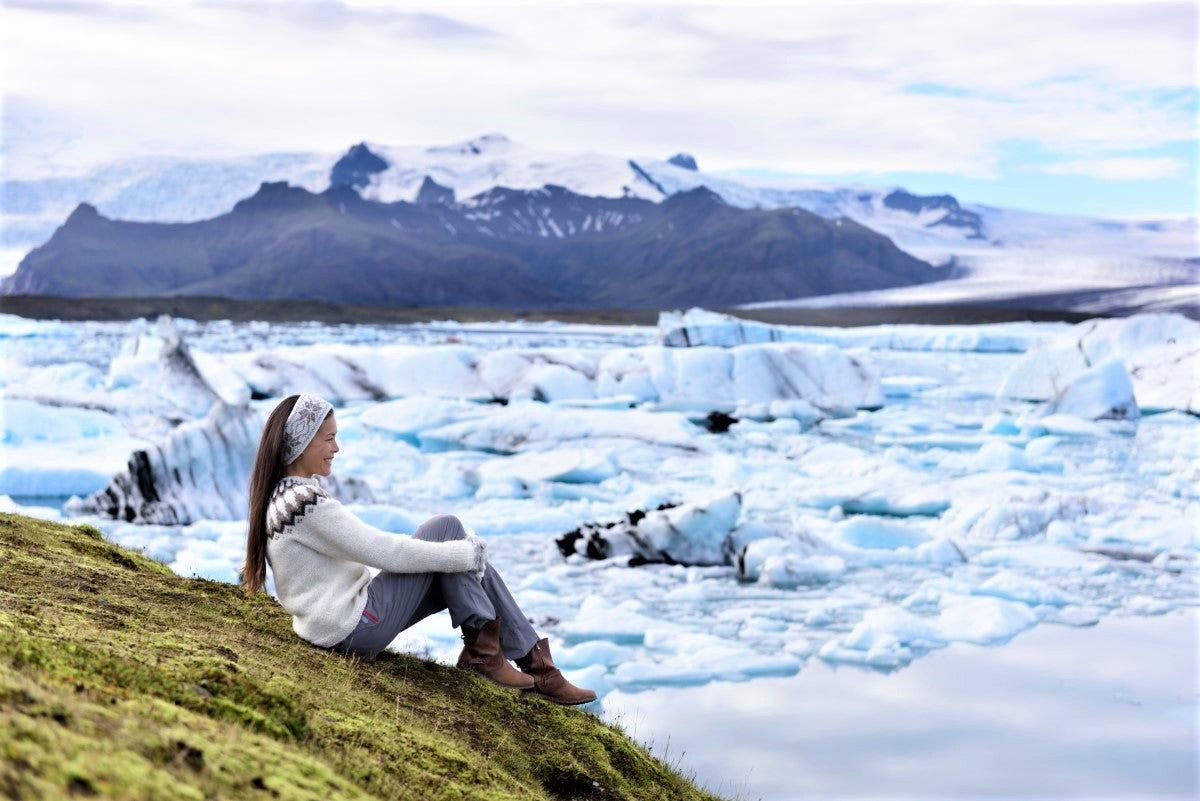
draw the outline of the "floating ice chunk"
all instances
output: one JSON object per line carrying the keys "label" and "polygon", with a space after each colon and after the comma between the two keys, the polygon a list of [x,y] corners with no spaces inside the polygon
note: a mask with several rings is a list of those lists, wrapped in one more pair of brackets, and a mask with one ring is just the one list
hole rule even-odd
{"label": "floating ice chunk", "polygon": [[487,414],[488,407],[475,403],[452,398],[428,396],[417,396],[373,404],[361,412],[360,419],[363,425],[378,431],[383,431],[416,443],[416,434],[449,423]]}
{"label": "floating ice chunk", "polygon": [[224,403],[235,406],[248,404],[251,399],[251,390],[239,373],[226,363],[220,355],[198,351],[194,351],[192,356],[198,370],[205,382]]}
{"label": "floating ice chunk", "polygon": [[1047,604],[1061,606],[1080,603],[1080,599],[1059,589],[1037,579],[1002,570],[973,590],[974,594],[998,597],[1031,605]]}
{"label": "floating ice chunk", "polygon": [[903,547],[914,548],[931,540],[931,535],[913,526],[867,516],[849,518],[835,526],[834,537],[840,542],[855,548],[896,550]]}
{"label": "floating ice chunk", "polygon": [[[183,424],[176,428],[161,442],[136,450],[129,456],[126,470],[114,475],[106,487],[83,499],[75,498],[67,504],[72,513],[96,514],[143,523],[185,524],[201,520],[236,520],[244,518],[247,502],[246,490],[250,470],[262,429],[262,418],[252,407],[233,407],[217,402],[204,419]],[[343,500],[370,499],[370,491],[361,480],[333,478],[327,484]]]}
{"label": "floating ice chunk", "polygon": [[0,406],[0,493],[21,496],[64,497],[89,494],[105,486],[112,475],[124,466],[127,453],[141,445],[141,441],[129,435],[120,419],[104,411],[45,404],[21,399],[4,399]]}
{"label": "floating ice chunk", "polygon": [[641,614],[641,604],[633,598],[615,603],[598,595],[588,595],[582,602],[574,619],[565,621],[559,626],[559,630],[569,641],[577,643],[586,640],[605,640],[624,645],[637,645],[643,642],[647,630],[660,624],[656,621]]}
{"label": "floating ice chunk", "polygon": [[1037,462],[1043,461],[1061,442],[1061,438],[1056,436],[1048,435],[1036,437],[1028,441],[1024,448],[1026,457],[1030,460]]}
{"label": "floating ice chunk", "polygon": [[778,399],[806,399],[818,408],[848,415],[858,408],[873,408],[883,405],[883,390],[875,367],[863,359],[830,345],[804,345],[774,344],[736,348],[733,352],[733,395],[739,401],[747,403],[768,402]]}
{"label": "floating ice chunk", "polygon": [[818,555],[802,556],[792,553],[767,557],[760,567],[761,580],[771,586],[790,589],[805,585],[826,584],[844,575],[846,571],[846,562],[840,557],[835,555],[823,556]]}
{"label": "floating ice chunk", "polygon": [[176,573],[183,576],[194,576],[232,583],[237,582],[237,571],[241,562],[239,553],[244,556],[246,532],[245,522],[239,521],[219,521],[203,520],[185,528],[180,538],[181,546],[168,566]]}
{"label": "floating ice chunk", "polygon": [[1079,523],[1060,520],[1051,520],[1045,530],[1046,542],[1063,545],[1073,545],[1088,540],[1088,535]]}
{"label": "floating ice chunk", "polygon": [[1200,323],[1178,314],[1139,314],[1128,318],[1084,321],[1060,336],[1033,347],[1010,368],[1000,390],[1000,395],[1031,400],[1049,400],[1065,390],[1076,377],[1093,366],[1114,359],[1122,360],[1127,367],[1140,408],[1151,410],[1176,409],[1190,411],[1200,410],[1200,385],[1195,380],[1195,369],[1181,369],[1181,365],[1195,365],[1200,357]]}
{"label": "floating ice chunk", "polygon": [[[598,701],[615,689],[610,679],[609,671],[602,665],[593,665],[578,669],[570,670],[563,670],[564,677],[577,686],[589,688],[596,693]],[[584,705],[584,709],[590,708]]]}
{"label": "floating ice chunk", "polygon": [[927,579],[914,591],[901,601],[901,606],[908,609],[930,606],[940,606],[944,594],[970,595],[972,591],[972,585],[965,581],[947,577],[940,577],[933,579]]}
{"label": "floating ice chunk", "polygon": [[850,446],[835,443],[820,445],[805,453],[798,461],[805,475],[793,482],[790,492],[796,503],[805,506],[826,509],[839,506],[845,513],[882,514],[898,516],[935,515],[945,511],[951,504],[947,485],[930,484],[926,474],[887,460],[878,459]]}
{"label": "floating ice chunk", "polygon": [[654,654],[662,656],[655,662],[638,660],[621,663],[612,674],[613,683],[619,687],[630,689],[648,685],[684,685],[702,683],[714,680],[740,681],[756,677],[792,675],[799,670],[802,660],[790,653],[761,653],[751,648],[732,644],[727,640],[707,634],[665,632],[660,628],[647,633],[646,646]]}
{"label": "floating ice chunk", "polygon": [[887,606],[867,610],[849,634],[828,641],[817,653],[825,661],[857,664],[882,669],[893,669],[908,664],[914,656],[914,648],[926,649],[940,647],[944,643],[938,630],[926,620],[898,607]]}
{"label": "floating ice chunk", "polygon": [[636,402],[657,401],[658,393],[651,374],[650,366],[641,351],[620,349],[607,352],[600,358],[597,368],[595,393],[599,397],[615,397],[624,396],[633,398]]}
{"label": "floating ice chunk", "polygon": [[1030,472],[1038,472],[1038,468],[1031,463],[1023,450],[1003,441],[993,440],[985,442],[975,453],[966,454],[960,453],[949,453],[941,461],[941,466],[946,469],[972,473],[991,472],[1001,472],[1011,470]]}
{"label": "floating ice chunk", "polygon": [[732,411],[732,416],[740,420],[745,419],[760,421],[786,421],[794,420],[804,424],[811,424],[825,417],[825,413],[806,400],[799,399],[795,400],[775,400],[768,403],[741,403]]}
{"label": "floating ice chunk", "polygon": [[476,365],[481,381],[492,391],[493,397],[511,399],[534,399],[544,401],[590,399],[595,397],[595,389],[590,375],[595,373],[595,358],[581,351],[568,351],[564,349],[547,349],[542,351],[516,351],[504,350],[487,352],[480,357]]}
{"label": "floating ice chunk", "polygon": [[727,347],[750,343],[802,341],[898,350],[925,351],[1021,352],[1044,337],[1047,329],[1058,330],[1045,324],[1017,323],[954,326],[886,325],[842,329],[775,325],[743,319],[694,307],[684,312],[661,312],[658,323],[658,340],[671,347],[692,347],[704,345]]}
{"label": "floating ice chunk", "polygon": [[738,554],[736,565],[739,579],[747,581],[757,581],[762,574],[763,566],[768,559],[787,555],[795,546],[793,542],[780,537],[767,537],[749,543]]}
{"label": "floating ice chunk", "polygon": [[962,641],[985,645],[1001,644],[1009,640],[1018,633],[1036,624],[1038,618],[1026,604],[995,598],[967,597],[948,595],[943,597],[941,611],[936,623],[937,631],[942,638],[948,641]]}
{"label": "floating ice chunk", "polygon": [[1138,418],[1139,413],[1132,383],[1123,363],[1115,358],[1080,373],[1047,404],[1046,411],[1050,414],[1067,414],[1090,420],[1103,419],[1121,420]]}
{"label": "floating ice chunk", "polygon": [[920,394],[925,391],[942,385],[942,381],[935,377],[920,375],[894,375],[884,377],[881,382],[885,396],[890,397],[905,398]]}
{"label": "floating ice chunk", "polygon": [[613,666],[632,660],[636,649],[603,640],[583,641],[572,647],[557,648],[554,657],[556,665],[564,669],[579,669],[594,665]]}
{"label": "floating ice chunk", "polygon": [[1174,604],[1166,600],[1138,594],[1130,596],[1124,599],[1122,605],[1123,610],[1131,614],[1140,615],[1160,615],[1168,612],[1175,608]]}
{"label": "floating ice chunk", "polygon": [[726,564],[730,562],[734,543],[730,541],[731,532],[736,528],[742,507],[741,493],[724,491],[672,509],[647,514],[636,527],[638,538],[655,551],[668,554],[676,561],[683,564]]}
{"label": "floating ice chunk", "polygon": [[882,644],[898,643],[917,644],[925,647],[943,645],[943,640],[936,626],[929,621],[899,607],[888,606],[866,610],[862,619],[842,641],[844,646],[857,650],[867,650]]}
{"label": "floating ice chunk", "polygon": [[699,308],[693,308],[682,313],[673,311],[661,312],[658,320],[659,340],[669,347],[692,347],[704,345],[723,347],[729,347],[742,344],[777,341],[779,329],[760,322],[747,320]]}
{"label": "floating ice chunk", "polygon": [[1100,438],[1111,434],[1110,430],[1100,423],[1069,414],[1046,414],[1040,417],[1023,421],[1023,431],[1030,437],[1041,437],[1049,435],[1056,435],[1063,438]]}
{"label": "floating ice chunk", "polygon": [[418,433],[418,440],[423,448],[460,447],[499,453],[513,453],[536,446],[544,447],[555,443],[602,438],[622,438],[678,447],[693,448],[702,432],[681,414],[638,410],[618,411],[614,410],[569,408],[533,402],[511,404],[484,417],[450,424]]}
{"label": "floating ice chunk", "polygon": [[1082,553],[1055,545],[1043,544],[1024,544],[988,549],[974,556],[973,561],[977,564],[985,566],[1037,568],[1055,570],[1080,570],[1094,558]]}
{"label": "floating ice chunk", "polygon": [[[161,411],[181,411],[191,417],[201,418],[217,403],[221,402],[221,397],[209,384],[198,367],[180,333],[170,318],[164,315],[157,321],[155,334],[138,336],[128,343],[124,351],[110,362],[105,388],[109,391],[125,389],[136,390],[143,405]],[[229,378],[222,372],[220,379],[224,381]]]}
{"label": "floating ice chunk", "polygon": [[473,497],[482,488],[483,482],[478,469],[479,459],[442,458],[429,461],[424,471],[406,484],[405,490],[410,493],[441,498],[449,500],[455,500]]}
{"label": "floating ice chunk", "polygon": [[65,519],[62,513],[58,508],[38,506],[29,506],[16,503],[10,495],[0,494],[0,513],[19,514],[46,520],[59,521]]}
{"label": "floating ice chunk", "polygon": [[[986,476],[973,481],[965,480],[960,484],[954,505],[942,517],[939,524],[945,536],[973,540],[1006,540],[1029,539],[1044,534],[1048,525],[1055,520],[1070,522],[1079,520],[1086,515],[1104,512],[1107,505],[1103,498],[1085,493],[1056,491],[1034,487],[1022,487],[1012,484],[996,489],[992,488],[995,482]],[[986,478],[986,484],[979,483]]]}
{"label": "floating ice chunk", "polygon": [[543,451],[527,452],[488,461],[479,467],[479,473],[486,483],[506,476],[528,484],[547,481],[586,484],[601,482],[618,474],[618,468],[611,453],[606,451],[579,447]]}
{"label": "floating ice chunk", "polygon": [[353,355],[355,364],[388,397],[400,397],[424,395],[480,400],[490,399],[494,395],[475,369],[478,353],[475,349],[458,345],[447,344],[435,346],[394,345],[369,350],[356,349]]}
{"label": "floating ice chunk", "polygon": [[1126,543],[1144,547],[1185,550],[1200,549],[1200,515],[1174,514],[1166,513],[1150,519],[1130,519],[1118,521],[1116,525],[1106,530],[1094,532],[1091,541],[1097,543]]}
{"label": "floating ice chunk", "polygon": [[20,449],[18,458],[6,461],[0,467],[0,493],[17,496],[32,496],[64,498],[92,493],[104,487],[114,472],[121,468],[121,460],[113,451],[98,448],[66,449],[60,444],[27,446]]}
{"label": "floating ice chunk", "polygon": [[910,663],[914,657],[913,650],[894,640],[884,640],[869,649],[861,650],[847,647],[834,640],[829,640],[819,649],[818,656],[827,662],[853,664],[874,668],[880,670],[894,670]]}
{"label": "floating ice chunk", "polygon": [[759,527],[739,529],[738,524],[742,506],[741,493],[721,490],[687,504],[627,514],[623,521],[608,523],[586,523],[556,540],[564,555],[575,553],[598,559],[629,555],[639,562],[672,562],[687,565],[716,565],[731,564],[735,556],[746,544],[739,535],[756,538],[770,535],[770,530]]}
{"label": "floating ice chunk", "polygon": [[27,444],[33,442],[61,442],[82,439],[95,439],[126,435],[126,428],[117,417],[105,411],[46,404],[25,400],[5,398],[0,421],[2,428],[0,443],[6,446]]}
{"label": "floating ice chunk", "polygon": [[595,398],[595,394],[592,382],[588,377],[570,366],[558,364],[538,364],[529,369],[516,389],[513,397],[531,397],[538,400],[555,401]]}
{"label": "floating ice chunk", "polygon": [[1102,615],[1100,610],[1092,606],[1067,606],[1058,608],[1051,608],[1044,613],[1041,620],[1042,623],[1053,623],[1075,627],[1084,627],[1097,624],[1100,620]]}
{"label": "floating ice chunk", "polygon": [[665,685],[670,686],[691,686],[705,684],[713,680],[713,672],[708,666],[689,658],[666,660],[657,662],[639,661],[624,662],[611,675],[612,683],[619,688],[635,688],[639,686]]}
{"label": "floating ice chunk", "polygon": [[475,369],[484,385],[489,389],[493,397],[506,399],[513,396],[518,385],[533,362],[534,354],[506,349],[487,352],[481,355],[475,365]]}
{"label": "floating ice chunk", "polygon": [[1007,436],[1014,436],[1020,433],[1021,429],[1010,416],[1005,414],[995,413],[987,417],[983,422],[981,426],[983,433]]}

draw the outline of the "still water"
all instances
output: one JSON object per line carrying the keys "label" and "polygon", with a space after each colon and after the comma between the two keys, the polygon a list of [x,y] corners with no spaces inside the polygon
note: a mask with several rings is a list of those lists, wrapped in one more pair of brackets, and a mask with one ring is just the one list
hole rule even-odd
{"label": "still water", "polygon": [[698,783],[726,798],[777,801],[828,799],[1192,799],[1200,797],[1200,682],[1196,644],[1200,641],[1200,609],[1154,617],[1108,617],[1092,628],[1041,625],[998,647],[956,645],[932,653],[898,672],[886,674],[845,667],[833,668],[814,658],[795,677],[655,690],[634,694],[616,691],[604,699],[605,715],[670,763],[694,775]]}

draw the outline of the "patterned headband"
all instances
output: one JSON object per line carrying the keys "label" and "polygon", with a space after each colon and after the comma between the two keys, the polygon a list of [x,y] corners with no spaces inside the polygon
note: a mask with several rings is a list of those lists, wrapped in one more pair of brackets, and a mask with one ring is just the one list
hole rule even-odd
{"label": "patterned headband", "polygon": [[317,396],[309,394],[301,394],[286,421],[283,434],[283,449],[282,464],[288,465],[299,457],[315,436],[325,418],[333,408],[330,403]]}

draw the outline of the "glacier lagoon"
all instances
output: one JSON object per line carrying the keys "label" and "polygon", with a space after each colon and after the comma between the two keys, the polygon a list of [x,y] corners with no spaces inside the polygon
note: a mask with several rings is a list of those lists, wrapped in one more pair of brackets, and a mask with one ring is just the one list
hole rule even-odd
{"label": "glacier lagoon", "polygon": [[[602,695],[592,711],[620,720],[633,706],[654,718],[644,733],[659,742],[675,728],[697,730],[689,716],[708,702],[765,739],[747,750],[769,760],[768,740],[799,723],[770,698],[782,685],[801,695],[905,693],[904,682],[974,650],[973,664],[994,673],[1027,642],[1071,642],[1080,647],[1046,661],[1046,669],[1091,677],[1109,675],[1114,630],[1162,632],[1143,649],[1167,658],[1182,651],[1180,627],[1164,630],[1160,621],[1195,614],[1200,521],[1200,419],[1196,418],[1198,323],[1175,315],[1057,324],[778,329],[698,312],[664,317],[658,328],[542,324],[339,326],[172,322],[64,323],[1,317],[4,405],[0,498],[3,510],[91,521],[117,543],[142,549],[180,573],[233,581],[245,534],[238,513],[248,447],[229,431],[253,431],[278,398],[293,391],[318,391],[336,402],[343,446],[334,474],[365,483],[370,497],[349,501],[358,515],[381,528],[408,532],[429,515],[452,511],[490,540],[490,552],[539,630],[558,640],[559,663]],[[136,449],[147,449],[188,478],[164,482],[165,509],[185,523],[134,522],[84,515],[64,498],[101,491]],[[459,641],[442,616],[403,633],[393,646],[451,662]],[[747,768],[739,757],[703,756],[704,780],[734,793]],[[590,559],[578,544],[565,556],[554,540],[588,523],[605,536],[608,559]],[[1160,735],[1196,734],[1194,686]],[[816,795],[906,794],[837,782],[813,789]],[[773,800],[791,797],[788,783],[754,784],[763,762],[744,786]],[[1144,787],[1151,798],[1196,785],[1192,774]],[[971,795],[949,778],[915,795]],[[634,527],[604,525],[670,503]],[[1050,781],[1025,795],[1076,795]],[[629,566],[647,553],[675,562]],[[1023,691],[1011,684],[1002,693],[1020,704]],[[853,741],[854,721],[839,730]],[[729,428],[711,425],[719,411]],[[1188,772],[1178,759],[1167,772]]]}

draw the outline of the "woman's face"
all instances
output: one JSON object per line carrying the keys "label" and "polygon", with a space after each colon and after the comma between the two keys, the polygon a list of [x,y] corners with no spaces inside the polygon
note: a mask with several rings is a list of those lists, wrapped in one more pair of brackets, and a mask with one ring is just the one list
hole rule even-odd
{"label": "woman's face", "polygon": [[337,427],[335,417],[331,412],[325,419],[313,439],[301,454],[291,466],[293,472],[308,477],[314,475],[330,476],[332,471],[332,461],[335,455],[340,449],[336,441]]}

